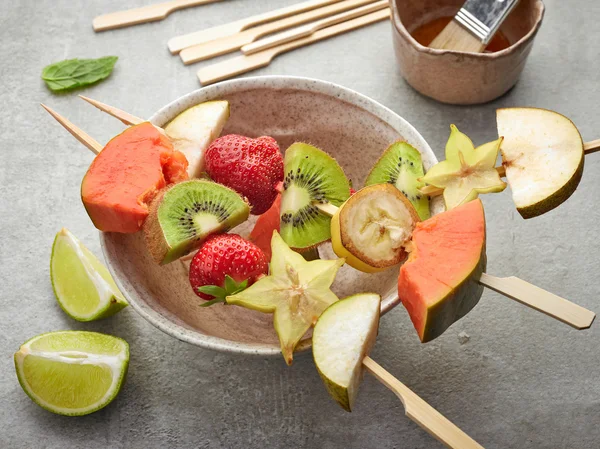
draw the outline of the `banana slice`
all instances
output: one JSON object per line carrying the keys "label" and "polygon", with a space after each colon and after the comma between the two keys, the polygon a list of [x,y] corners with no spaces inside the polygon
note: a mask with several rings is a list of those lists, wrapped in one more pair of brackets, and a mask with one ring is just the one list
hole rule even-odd
{"label": "banana slice", "polygon": [[418,214],[412,204],[397,188],[390,184],[378,184],[363,188],[346,201],[338,210],[332,218],[331,224],[332,244],[334,252],[340,257],[346,258],[346,263],[361,271],[369,273],[380,271],[402,262],[406,257],[405,244],[410,241],[414,227],[419,220]]}

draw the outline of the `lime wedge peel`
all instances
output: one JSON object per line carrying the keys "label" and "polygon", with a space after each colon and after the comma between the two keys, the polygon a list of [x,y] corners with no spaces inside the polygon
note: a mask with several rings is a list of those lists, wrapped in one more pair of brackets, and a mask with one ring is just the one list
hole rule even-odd
{"label": "lime wedge peel", "polygon": [[77,416],[86,415],[101,409],[113,401],[119,392],[127,372],[129,361],[129,346],[127,342],[117,337],[94,332],[78,331],[60,331],[40,335],[29,340],[21,346],[14,356],[15,368],[20,385],[30,398],[41,407],[53,413],[69,416]]}
{"label": "lime wedge peel", "polygon": [[113,315],[128,305],[128,303],[119,290],[107,269],[90,251],[64,227],[56,236],[53,244],[50,269],[52,284],[56,298],[61,308],[70,316],[79,321],[92,321]]}

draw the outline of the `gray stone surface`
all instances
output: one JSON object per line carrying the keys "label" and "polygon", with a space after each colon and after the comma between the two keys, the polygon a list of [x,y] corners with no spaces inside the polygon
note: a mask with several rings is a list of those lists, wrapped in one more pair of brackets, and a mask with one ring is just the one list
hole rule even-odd
{"label": "gray stone surface", "polygon": [[[372,378],[366,377],[354,414],[345,413],[327,397],[309,357],[300,357],[290,369],[280,359],[241,357],[207,351],[177,341],[159,332],[129,309],[108,320],[90,324],[75,323],[63,314],[52,297],[48,265],[53,235],[65,225],[99,254],[98,236],[80,204],[78,183],[93,157],[39,108],[40,101],[51,105],[103,142],[123,128],[120,124],[81,102],[75,94],[51,95],[39,78],[43,65],[66,58],[117,55],[121,58],[112,77],[84,93],[145,117],[176,97],[199,87],[194,74],[199,65],[186,68],[166,51],[167,38],[291,3],[295,0],[230,0],[173,14],[167,21],[95,35],[90,22],[98,14],[150,1],[2,0],[0,16],[0,121],[2,128],[0,151],[0,439],[1,448],[387,448],[428,448],[442,447],[406,418],[398,399]],[[384,317],[373,357],[488,448],[597,448],[600,440],[600,381],[598,377],[600,326],[581,333],[488,291],[476,309],[440,338],[425,346],[420,344],[402,307]],[[600,60],[598,55],[600,3],[595,0],[547,1],[547,16],[520,83],[508,94],[494,103],[476,107],[445,106],[418,95],[398,76],[392,52],[389,23],[382,23],[284,55],[254,74],[284,74],[308,76],[337,82],[374,98],[411,121],[441,157],[450,122],[454,123],[480,143],[495,138],[494,109],[499,106],[530,105],[556,109],[572,118],[587,140],[600,137],[598,112]],[[513,208],[509,193],[485,197],[489,235],[489,272],[498,275],[516,275],[596,310],[600,310],[599,253],[600,156],[589,156],[580,188],[564,206],[540,218],[524,222]],[[129,379],[118,399],[106,409],[82,419],[55,416],[34,405],[18,386],[11,356],[25,340],[40,333],[60,329],[90,329],[119,335],[131,343],[132,355]],[[471,339],[461,346],[458,334],[467,332]]]}

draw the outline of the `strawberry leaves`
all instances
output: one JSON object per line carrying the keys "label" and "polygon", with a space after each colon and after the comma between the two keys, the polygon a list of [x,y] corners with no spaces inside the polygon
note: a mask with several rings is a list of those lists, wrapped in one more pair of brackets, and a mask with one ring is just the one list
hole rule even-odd
{"label": "strawberry leaves", "polygon": [[220,287],[215,285],[206,285],[198,288],[198,291],[205,294],[213,296],[213,299],[200,305],[202,307],[208,307],[218,303],[225,303],[226,297],[240,292],[246,289],[248,285],[248,279],[238,283],[228,275],[225,275],[224,287]]}

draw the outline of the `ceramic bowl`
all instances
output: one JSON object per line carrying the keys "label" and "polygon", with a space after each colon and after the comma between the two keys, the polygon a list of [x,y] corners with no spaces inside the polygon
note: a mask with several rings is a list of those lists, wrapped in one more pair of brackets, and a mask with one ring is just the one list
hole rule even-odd
{"label": "ceramic bowl", "polygon": [[[227,81],[198,90],[178,99],[159,110],[150,120],[158,126],[163,126],[185,109],[205,101],[223,99],[230,101],[231,116],[222,134],[236,133],[253,137],[269,135],[275,138],[283,151],[295,141],[309,142],[323,149],[337,159],[355,186],[361,186],[372,165],[389,144],[399,139],[407,140],[422,153],[426,170],[437,162],[433,152],[420,134],[405,120],[387,108],[356,92],[328,82],[295,77],[269,76]],[[206,348],[229,352],[268,355],[280,354],[279,343],[272,324],[272,316],[234,306],[218,305],[207,308],[198,307],[203,302],[191,290],[188,279],[188,265],[180,260],[162,267],[153,262],[145,247],[142,234],[101,233],[101,243],[107,264],[117,284],[134,309],[157,328],[178,339]],[[398,304],[397,287],[398,267],[375,275],[358,272],[347,265],[340,270],[332,289],[340,297],[363,291],[374,291],[382,296],[382,312],[386,312]],[[322,259],[335,257],[328,243],[319,248]],[[251,220],[233,231],[246,236],[255,220]],[[432,203],[432,213],[443,211],[443,203],[437,201]],[[299,345],[299,350],[311,347],[308,335]]]}
{"label": "ceramic bowl", "polygon": [[524,67],[544,15],[544,3],[540,0],[521,0],[502,25],[501,30],[513,45],[503,50],[492,53],[472,53],[433,49],[420,44],[409,34],[421,25],[440,17],[454,16],[465,0],[390,0],[392,8],[393,36],[395,51],[401,74],[411,86],[424,95],[445,103],[464,105],[482,103],[493,100],[508,91],[517,81]]}

